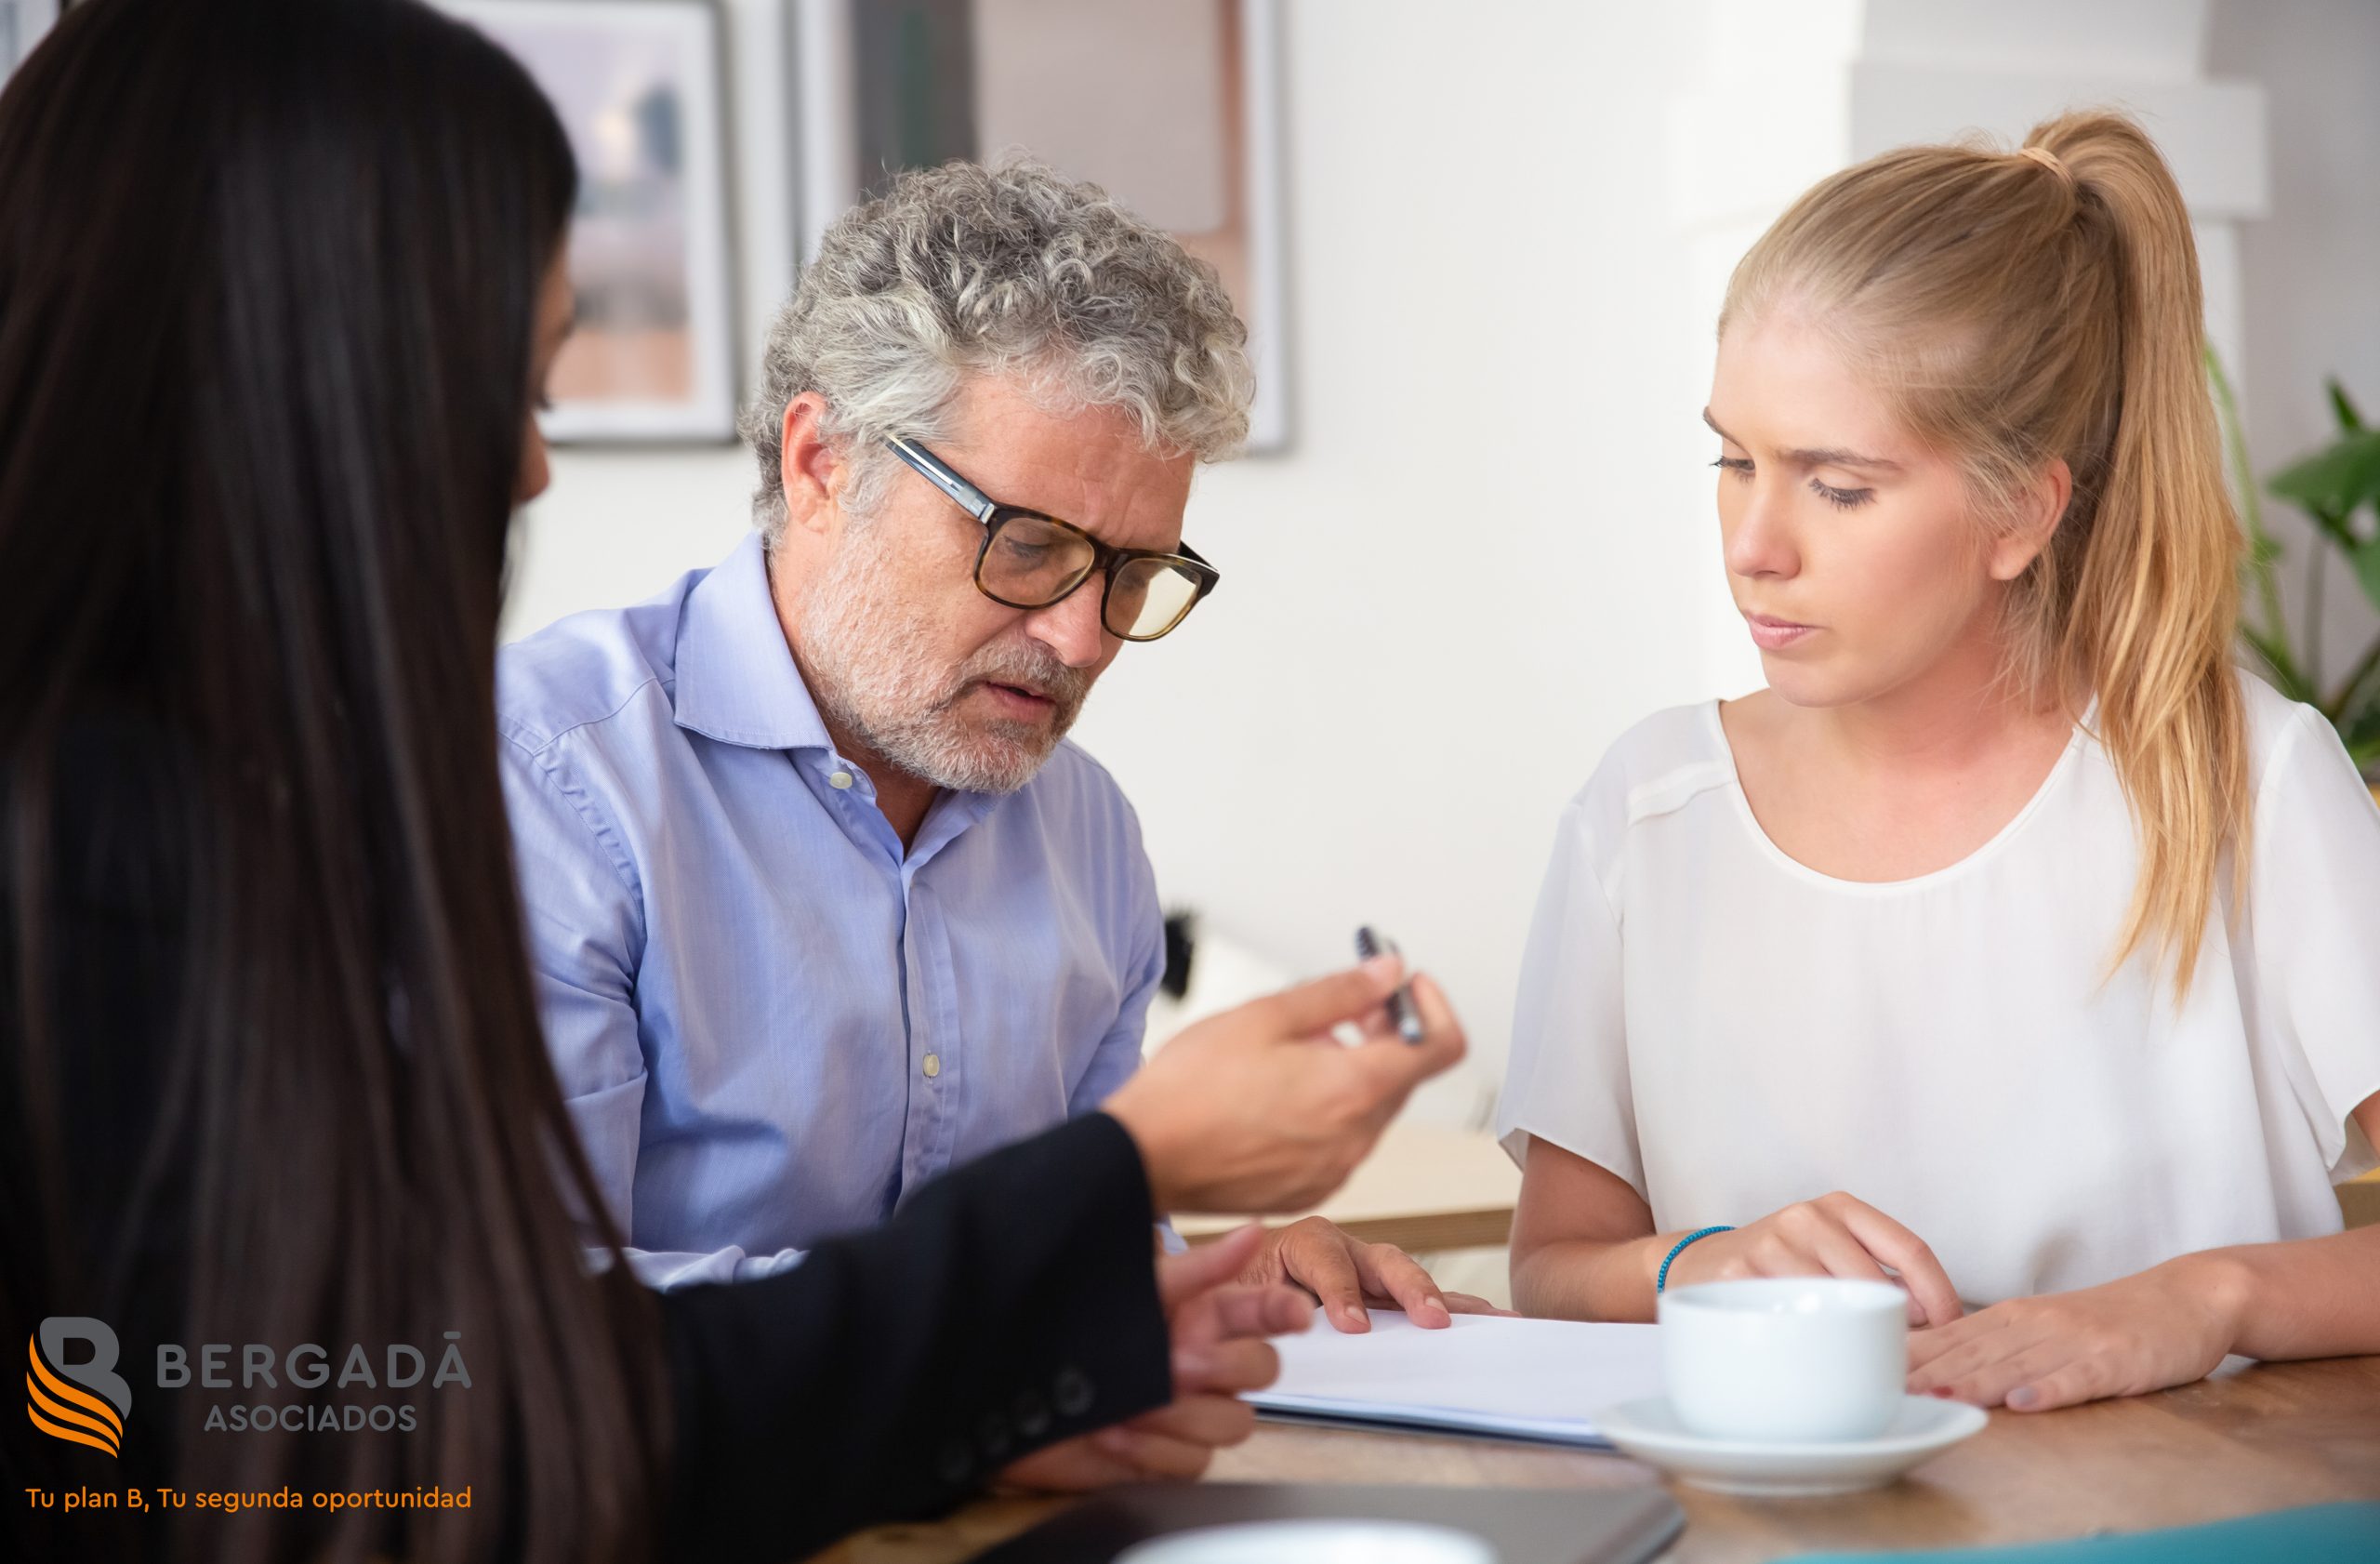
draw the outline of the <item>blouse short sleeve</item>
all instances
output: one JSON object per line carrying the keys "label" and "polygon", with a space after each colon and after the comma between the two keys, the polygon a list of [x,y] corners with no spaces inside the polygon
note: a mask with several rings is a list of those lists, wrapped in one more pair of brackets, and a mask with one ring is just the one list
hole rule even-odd
{"label": "blouse short sleeve", "polygon": [[1645,1197],[1646,1188],[1635,1124],[1625,1030],[1620,927],[1608,884],[1624,832],[1624,814],[1598,808],[1606,779],[1599,777],[1564,812],[1526,948],[1514,1012],[1511,1056],[1497,1115],[1497,1135],[1510,1156],[1525,1165],[1529,1137],[1542,1138],[1616,1174]]}
{"label": "blouse short sleeve", "polygon": [[2260,783],[2251,838],[2250,934],[2255,952],[2258,1006],[2275,1039],[2334,1181],[2341,1183],[2380,1164],[2371,1141],[2351,1115],[2380,1090],[2380,813],[2332,726],[2310,708],[2297,707]]}

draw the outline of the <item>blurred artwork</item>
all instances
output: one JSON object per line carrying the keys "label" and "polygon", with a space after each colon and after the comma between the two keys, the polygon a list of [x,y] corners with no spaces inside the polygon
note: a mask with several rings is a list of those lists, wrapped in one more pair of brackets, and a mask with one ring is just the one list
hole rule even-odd
{"label": "blurred artwork", "polygon": [[726,441],[734,438],[735,413],[718,11],[702,0],[441,0],[515,55],[554,102],[580,165],[580,192],[570,237],[570,272],[576,298],[577,329],[554,365],[544,428],[559,442]]}
{"label": "blurred artwork", "polygon": [[1286,441],[1285,336],[1278,185],[1277,20],[1275,0],[791,0],[803,92],[800,104],[806,257],[833,215],[882,186],[889,173],[963,158],[991,162],[1024,153],[1102,187],[1218,269],[1250,332],[1260,381],[1250,447],[1276,448]]}
{"label": "blurred artwork", "polygon": [[57,0],[0,0],[0,80],[5,80],[54,23],[60,7]]}

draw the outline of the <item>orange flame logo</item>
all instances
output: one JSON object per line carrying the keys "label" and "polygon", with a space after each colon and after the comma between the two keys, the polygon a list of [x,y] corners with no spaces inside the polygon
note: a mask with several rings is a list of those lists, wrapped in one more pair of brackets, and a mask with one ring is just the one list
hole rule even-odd
{"label": "orange flame logo", "polygon": [[[130,1412],[129,1386],[113,1371],[118,1346],[112,1331],[97,1320],[56,1319],[44,1321],[41,1333],[47,1341],[28,1337],[28,1416],[34,1426],[46,1435],[119,1455],[126,1433],[124,1419]],[[62,1343],[73,1335],[91,1342],[98,1352],[91,1363],[70,1367],[63,1360]],[[89,1390],[67,1382],[70,1378],[90,1386]]]}

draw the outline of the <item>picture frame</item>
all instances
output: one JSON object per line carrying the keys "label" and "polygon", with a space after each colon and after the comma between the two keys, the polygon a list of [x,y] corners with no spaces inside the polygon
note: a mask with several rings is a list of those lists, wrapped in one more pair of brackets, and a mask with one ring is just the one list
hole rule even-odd
{"label": "picture frame", "polygon": [[738,396],[724,19],[719,0],[436,0],[514,54],[556,106],[578,159],[581,189],[571,229],[569,265],[577,302],[577,327],[555,362],[541,425],[547,439],[560,444],[729,443],[735,439]]}
{"label": "picture frame", "polygon": [[993,162],[1020,152],[1095,183],[1217,267],[1246,325],[1257,381],[1248,450],[1281,451],[1290,440],[1290,318],[1286,260],[1280,0],[787,0],[799,258],[807,264],[829,223],[896,171],[960,157]]}

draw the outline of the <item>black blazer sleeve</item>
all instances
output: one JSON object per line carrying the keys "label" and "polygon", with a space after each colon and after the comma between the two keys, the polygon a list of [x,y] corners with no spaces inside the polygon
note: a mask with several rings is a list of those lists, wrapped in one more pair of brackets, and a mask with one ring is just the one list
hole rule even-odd
{"label": "black blazer sleeve", "polygon": [[794,1270],[756,1282],[687,1289],[661,1295],[676,1413],[672,1492],[664,1522],[664,1555],[719,1560],[801,1558],[857,1528],[945,1510],[1021,1454],[1160,1406],[1172,1397],[1169,1339],[1155,1285],[1152,1200],[1136,1146],[1114,1119],[1095,1113],[968,1165],[925,1187],[883,1228],[819,1244]]}

